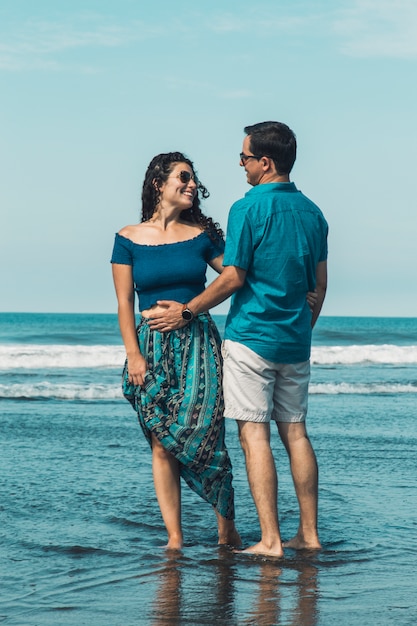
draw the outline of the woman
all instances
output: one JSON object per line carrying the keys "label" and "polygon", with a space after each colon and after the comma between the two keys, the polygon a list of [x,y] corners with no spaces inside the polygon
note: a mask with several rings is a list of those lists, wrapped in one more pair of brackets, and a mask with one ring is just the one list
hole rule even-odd
{"label": "woman", "polygon": [[[166,333],[150,330],[146,320],[150,312],[158,310],[157,300],[171,299],[186,303],[204,289],[207,264],[221,273],[224,247],[223,233],[218,226],[201,212],[199,195],[208,198],[208,191],[197,179],[192,162],[180,152],[156,155],[148,166],[142,190],[142,222],[122,229],[116,235],[112,258],[113,276],[118,302],[119,323],[127,357],[123,378],[123,392],[137,412],[140,425],[151,447],[154,486],[168,536],[167,548],[179,550],[183,544],[181,521],[181,492],[180,477],[205,500],[213,506],[217,517],[219,544],[240,545],[240,538],[234,524],[234,500],[230,459],[224,441],[223,399],[221,385],[222,370],[219,334],[209,314],[204,313],[191,320],[184,328]],[[134,297],[135,291],[139,298],[140,321],[137,330],[135,324]]]}

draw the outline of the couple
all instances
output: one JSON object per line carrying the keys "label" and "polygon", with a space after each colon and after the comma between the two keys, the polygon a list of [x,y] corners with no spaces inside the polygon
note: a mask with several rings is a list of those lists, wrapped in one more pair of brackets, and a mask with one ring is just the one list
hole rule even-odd
{"label": "couple", "polygon": [[[137,412],[140,425],[152,449],[152,461],[155,490],[168,535],[167,549],[182,549],[180,477],[205,500],[213,506],[217,517],[220,544],[240,545],[240,538],[234,524],[234,499],[230,459],[224,441],[224,417],[236,420],[246,463],[249,484],[260,522],[261,541],[243,552],[282,558],[284,547],[318,549],[320,545],[317,528],[318,472],[315,455],[305,428],[310,367],[311,330],[318,318],[325,296],[327,280],[327,224],[319,208],[297,189],[288,178],[296,157],[296,137],[289,127],[278,122],[264,122],[246,127],[240,161],[252,189],[229,210],[226,244],[220,227],[200,211],[200,197],[207,198],[209,194],[196,175],[192,162],[179,152],[156,155],[147,169],[142,194],[142,223],[123,228],[116,236],[111,263],[117,298],[119,323],[127,357],[123,377],[123,393]],[[275,421],[290,460],[291,470],[300,509],[300,522],[296,536],[283,545],[280,534],[277,506],[277,475],[270,443],[270,420]],[[207,310],[233,295],[222,347],[219,334]],[[219,277],[204,290],[207,263],[219,273]],[[137,293],[141,318],[136,329],[134,300]]]}

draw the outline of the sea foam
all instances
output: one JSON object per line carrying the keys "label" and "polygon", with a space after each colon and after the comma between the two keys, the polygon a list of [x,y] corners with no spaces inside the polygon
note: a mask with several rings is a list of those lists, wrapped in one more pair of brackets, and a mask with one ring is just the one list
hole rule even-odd
{"label": "sea foam", "polygon": [[[69,368],[122,368],[125,358],[125,352],[123,346],[98,345],[89,346],[81,345],[56,345],[4,344],[0,346],[0,370],[30,369]],[[328,346],[312,347],[311,358],[312,364],[324,365],[384,364],[400,365],[405,364],[417,364],[417,345],[402,346],[386,344],[380,345]]]}
{"label": "sea foam", "polygon": [[[19,400],[51,400],[74,401],[114,401],[123,399],[121,385],[89,384],[85,385],[66,383],[51,383],[43,381],[37,383],[23,384],[0,385],[0,399]],[[358,384],[348,383],[323,383],[315,384],[311,383],[309,391],[311,395],[356,395],[417,394],[417,384],[385,383],[362,383]]]}
{"label": "sea foam", "polygon": [[0,398],[19,400],[56,400],[75,401],[79,400],[86,401],[103,401],[115,400],[123,398],[121,385],[112,385],[92,384],[84,385],[65,383],[65,384],[42,382],[37,383],[25,384],[16,384],[6,385],[0,384]]}
{"label": "sea foam", "polygon": [[119,346],[99,345],[88,346],[82,345],[49,345],[8,344],[0,346],[0,370],[23,369],[75,368],[107,368],[122,367],[125,359],[125,353],[124,348]]}
{"label": "sea foam", "polygon": [[417,345],[405,346],[392,345],[388,344],[378,345],[370,345],[330,346],[313,347],[311,354],[311,363],[323,365],[338,364],[345,365],[368,364],[391,364],[395,365],[406,364],[417,364]]}

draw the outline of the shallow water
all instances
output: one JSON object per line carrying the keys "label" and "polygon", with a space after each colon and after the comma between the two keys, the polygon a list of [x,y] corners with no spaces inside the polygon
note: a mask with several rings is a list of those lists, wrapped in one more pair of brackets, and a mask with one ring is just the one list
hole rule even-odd
{"label": "shallow water", "polygon": [[[183,516],[186,545],[181,555],[167,554],[163,548],[166,539],[152,485],[150,453],[129,404],[109,391],[119,384],[119,368],[100,362],[96,368],[64,366],[54,372],[37,353],[39,368],[4,368],[0,376],[1,445],[0,470],[2,489],[0,508],[0,623],[19,625],[190,625],[205,624],[279,626],[409,625],[417,623],[415,580],[417,513],[416,465],[417,433],[416,412],[417,364],[412,361],[381,363],[366,360],[369,349],[364,347],[361,363],[341,363],[323,362],[314,365],[308,424],[320,467],[320,535],[324,550],[317,553],[299,553],[289,550],[281,561],[238,555],[216,545],[215,514],[185,486],[183,492]],[[234,468],[238,528],[246,545],[259,540],[259,528],[233,423],[227,422],[227,440]],[[297,508],[285,453],[275,432],[273,438],[279,475],[281,533],[286,539],[296,532]],[[331,333],[324,327],[317,346],[322,361],[330,334],[330,346],[368,345],[369,328],[359,337],[357,328],[353,345],[341,320],[332,320]],[[39,344],[39,329],[32,326],[30,342],[22,329],[21,343],[4,331],[2,347],[20,345],[20,354]],[[401,327],[395,344],[395,327],[390,329],[390,355],[397,355],[397,346],[407,347],[409,356],[417,342],[413,324],[407,342]],[[55,332],[72,347],[89,343],[97,356],[93,332],[79,345],[58,325]],[[105,329],[99,325],[99,335],[107,337],[101,345],[119,347],[106,318]],[[27,378],[33,383],[33,395],[22,393]],[[101,401],[98,385],[112,397]],[[373,346],[383,345],[388,335],[384,331],[381,343],[373,337]],[[50,335],[51,346],[61,345]]]}

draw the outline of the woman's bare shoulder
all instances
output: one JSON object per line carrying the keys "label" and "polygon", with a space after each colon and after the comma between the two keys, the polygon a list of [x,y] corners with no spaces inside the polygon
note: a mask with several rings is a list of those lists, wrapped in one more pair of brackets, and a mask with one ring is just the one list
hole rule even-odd
{"label": "woman's bare shoulder", "polygon": [[133,241],[138,237],[143,230],[144,228],[144,224],[140,223],[138,224],[129,225],[125,226],[118,231],[118,234],[124,237]]}

